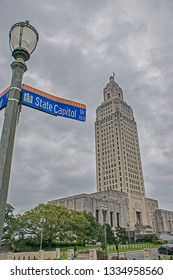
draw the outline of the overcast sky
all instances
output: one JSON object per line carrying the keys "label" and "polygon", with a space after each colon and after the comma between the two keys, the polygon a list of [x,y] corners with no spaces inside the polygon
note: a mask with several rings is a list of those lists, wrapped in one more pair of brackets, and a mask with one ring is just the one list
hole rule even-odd
{"label": "overcast sky", "polygon": [[[8,43],[9,30],[14,23],[27,20],[39,31],[39,41],[36,49],[27,63],[28,69],[24,76],[24,83],[54,95],[83,103],[87,105],[87,119],[85,123],[65,118],[57,117],[23,106],[16,134],[10,183],[8,198],[8,202],[13,205],[17,212],[23,212],[41,203],[45,203],[50,200],[82,193],[91,193],[96,191],[95,150],[95,137],[94,133],[95,111],[103,100],[103,89],[108,81],[111,74],[115,71],[115,80],[123,90],[125,101],[132,107],[137,124],[142,160],[146,193],[147,197],[157,199],[161,209],[173,210],[173,63],[173,0],[53,0],[0,0],[0,92],[10,85],[11,71],[10,65],[13,61]],[[0,110],[0,129],[2,129],[4,114],[4,110]]]}

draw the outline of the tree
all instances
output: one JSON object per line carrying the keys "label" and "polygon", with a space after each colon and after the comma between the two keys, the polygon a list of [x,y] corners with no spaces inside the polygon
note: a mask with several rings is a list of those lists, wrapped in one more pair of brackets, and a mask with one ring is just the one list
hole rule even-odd
{"label": "tree", "polygon": [[70,210],[69,211],[69,231],[71,234],[74,240],[81,242],[84,244],[85,244],[85,240],[87,239],[87,231],[89,224],[89,223],[83,213],[78,211]]}
{"label": "tree", "polygon": [[111,245],[111,244],[115,244],[116,242],[116,238],[112,230],[110,225],[108,224],[106,224],[107,236],[107,243]]}
{"label": "tree", "polygon": [[102,235],[103,237],[104,232],[103,228],[92,214],[93,213],[89,213],[83,212],[83,213],[85,217],[89,223],[89,225],[86,232],[87,236],[87,242],[89,243],[95,242],[93,243],[97,242],[100,242],[102,239]]}
{"label": "tree", "polygon": [[40,244],[41,233],[43,237],[43,242],[47,243],[50,248],[53,243],[62,240],[71,240],[82,239],[86,237],[86,230],[88,223],[84,216],[79,212],[72,210],[67,209],[65,206],[53,204],[40,204],[32,209],[24,213],[21,218],[22,221],[23,233],[27,238],[34,240],[35,244]]}
{"label": "tree", "polygon": [[4,226],[3,230],[3,234],[2,239],[7,241],[11,244],[13,243],[15,236],[15,235],[17,231],[17,216],[15,216],[13,212],[14,212],[14,207],[9,204],[6,204],[5,215]]}
{"label": "tree", "polygon": [[128,234],[125,228],[118,227],[117,229],[116,227],[116,238],[118,243],[126,243],[127,240],[128,242]]}
{"label": "tree", "polygon": [[[88,241],[89,242],[102,242],[104,248],[105,244],[104,245],[105,241],[104,225],[101,225],[92,214],[93,213],[88,213],[84,212],[85,217],[86,217],[90,224],[87,231]],[[107,243],[110,244],[114,244],[116,240],[113,232],[110,225],[108,224],[106,224],[106,233]]]}

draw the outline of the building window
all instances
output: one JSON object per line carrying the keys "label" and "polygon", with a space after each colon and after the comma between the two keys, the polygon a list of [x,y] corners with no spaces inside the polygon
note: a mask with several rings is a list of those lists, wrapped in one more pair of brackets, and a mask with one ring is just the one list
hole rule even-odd
{"label": "building window", "polygon": [[117,227],[120,227],[120,213],[116,213],[117,221]]}
{"label": "building window", "polygon": [[168,222],[169,228],[168,230],[171,234],[171,221],[169,219]]}
{"label": "building window", "polygon": [[136,220],[137,224],[142,224],[141,213],[141,212],[136,211]]}
{"label": "building window", "polygon": [[113,212],[110,212],[110,226],[113,227]]}
{"label": "building window", "polygon": [[99,211],[100,210],[96,209],[96,219],[99,223]]}

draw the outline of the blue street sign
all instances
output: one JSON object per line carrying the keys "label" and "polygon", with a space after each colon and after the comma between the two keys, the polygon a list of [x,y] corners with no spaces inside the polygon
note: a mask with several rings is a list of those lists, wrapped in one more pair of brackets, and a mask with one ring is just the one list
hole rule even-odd
{"label": "blue street sign", "polygon": [[73,119],[80,121],[86,121],[86,109],[70,105],[64,104],[65,103],[56,102],[55,109],[57,113],[57,116]]}
{"label": "blue street sign", "polygon": [[[41,91],[27,85],[23,84],[22,86],[21,95],[21,104],[25,105],[44,112],[48,113],[52,115],[57,116],[68,118],[84,122],[86,121],[86,106],[83,104],[69,100],[57,97]],[[9,88],[8,88],[1,94],[0,95],[0,110],[6,106],[8,101]]]}
{"label": "blue street sign", "polygon": [[[79,103],[75,103],[75,102],[63,99],[62,100],[66,101],[71,103],[71,104],[66,103],[57,101],[55,100],[61,100],[61,98],[57,98],[54,96],[46,94],[39,94],[28,90],[24,88],[22,88],[22,92],[21,103],[24,105],[37,109],[55,116],[58,116],[72,119],[80,121],[86,121],[86,109],[84,105]],[[79,106],[70,105],[72,104],[79,104]],[[49,98],[45,97],[47,96],[51,98]]]}
{"label": "blue street sign", "polygon": [[53,100],[47,99],[49,98],[44,97],[32,92],[25,89],[22,89],[21,102],[24,105],[37,109],[42,111],[56,116],[55,103],[57,103]]}
{"label": "blue street sign", "polygon": [[0,110],[4,108],[7,104],[9,91],[5,92],[4,94],[0,95]]}

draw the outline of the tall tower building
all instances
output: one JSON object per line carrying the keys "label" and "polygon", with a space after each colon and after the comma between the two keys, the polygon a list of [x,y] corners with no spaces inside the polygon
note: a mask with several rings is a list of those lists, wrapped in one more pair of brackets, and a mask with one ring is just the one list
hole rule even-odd
{"label": "tall tower building", "polygon": [[135,230],[138,228],[144,227],[148,225],[146,209],[145,191],[142,167],[136,122],[133,113],[132,109],[124,100],[123,95],[123,91],[115,81],[113,76],[111,76],[108,83],[103,91],[103,101],[96,111],[95,133],[96,155],[97,191],[99,192],[107,190],[116,190],[128,194],[129,200],[129,210],[130,230]]}

